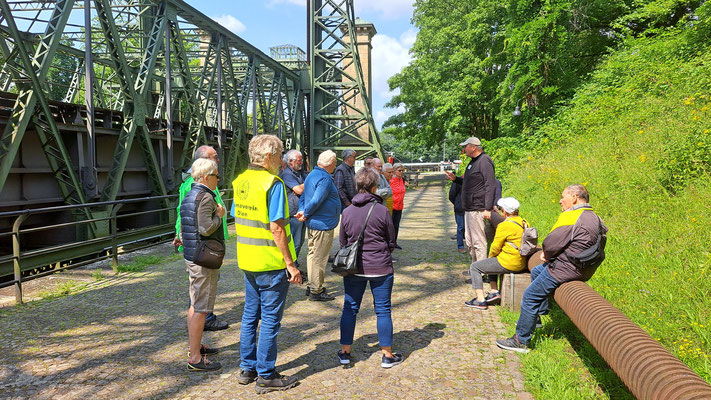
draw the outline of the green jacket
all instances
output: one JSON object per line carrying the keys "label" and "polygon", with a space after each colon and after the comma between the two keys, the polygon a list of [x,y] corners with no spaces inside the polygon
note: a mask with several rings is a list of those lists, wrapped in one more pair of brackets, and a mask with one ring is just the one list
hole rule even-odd
{"label": "green jacket", "polygon": [[[180,232],[181,223],[180,214],[180,208],[183,200],[186,195],[191,189],[194,180],[192,176],[188,176],[188,177],[181,185],[179,189],[179,201],[177,206],[176,231],[176,236],[179,236]],[[227,209],[223,218],[223,222],[224,236],[225,240],[229,238],[228,227],[226,219],[227,215]],[[225,207],[224,203],[219,192],[219,190],[215,190],[216,196],[216,202],[224,207]],[[183,245],[179,246],[179,251],[183,252]]]}

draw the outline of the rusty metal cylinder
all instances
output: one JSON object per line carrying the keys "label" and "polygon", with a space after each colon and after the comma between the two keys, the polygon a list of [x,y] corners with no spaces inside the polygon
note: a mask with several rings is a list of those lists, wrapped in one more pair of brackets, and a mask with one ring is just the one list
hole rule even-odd
{"label": "rusty metal cylinder", "polygon": [[617,309],[584,282],[575,281],[562,284],[555,292],[554,297],[557,303],[629,389],[637,399],[672,400],[711,400],[711,386]]}

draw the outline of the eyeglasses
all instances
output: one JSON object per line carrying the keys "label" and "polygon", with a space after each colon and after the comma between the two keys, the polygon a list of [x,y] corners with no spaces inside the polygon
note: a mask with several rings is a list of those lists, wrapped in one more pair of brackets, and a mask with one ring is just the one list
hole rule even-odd
{"label": "eyeglasses", "polygon": [[219,174],[208,174],[208,176],[213,176],[217,178],[219,181],[220,177]]}

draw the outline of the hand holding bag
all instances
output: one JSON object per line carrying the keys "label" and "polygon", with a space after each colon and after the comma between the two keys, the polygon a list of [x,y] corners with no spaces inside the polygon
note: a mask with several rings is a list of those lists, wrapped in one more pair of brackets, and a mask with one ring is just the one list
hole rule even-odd
{"label": "hand holding bag", "polygon": [[333,261],[331,271],[342,276],[346,276],[356,274],[358,271],[357,264],[362,248],[362,243],[365,229],[368,223],[369,218],[376,204],[377,203],[373,202],[365,220],[364,224],[356,241],[351,244],[344,247],[340,248]]}

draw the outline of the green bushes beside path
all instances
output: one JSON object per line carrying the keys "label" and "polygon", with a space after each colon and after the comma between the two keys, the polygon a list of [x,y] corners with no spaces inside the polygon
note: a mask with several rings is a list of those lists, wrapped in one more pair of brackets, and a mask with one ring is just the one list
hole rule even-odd
{"label": "green bushes beside path", "polygon": [[[606,59],[568,106],[539,131],[522,139],[504,138],[487,143],[487,149],[495,158],[506,196],[514,196],[521,201],[521,213],[545,235],[550,230],[560,212],[558,202],[561,190],[570,183],[582,183],[589,189],[593,206],[610,228],[606,260],[589,284],[615,306],[707,381],[711,382],[711,143],[711,53],[692,31],[653,39],[638,39]],[[527,381],[536,398],[562,398],[553,380],[576,382],[580,379],[582,366],[586,365],[588,382],[582,382],[569,398],[617,398],[626,396],[619,381],[603,377],[595,370],[593,357],[583,346],[573,343],[576,352],[563,354],[561,342],[585,341],[572,324],[550,324],[547,318],[543,332],[534,338],[535,352],[522,357]],[[596,384],[581,394],[590,381]],[[562,318],[559,309],[553,318]]]}

